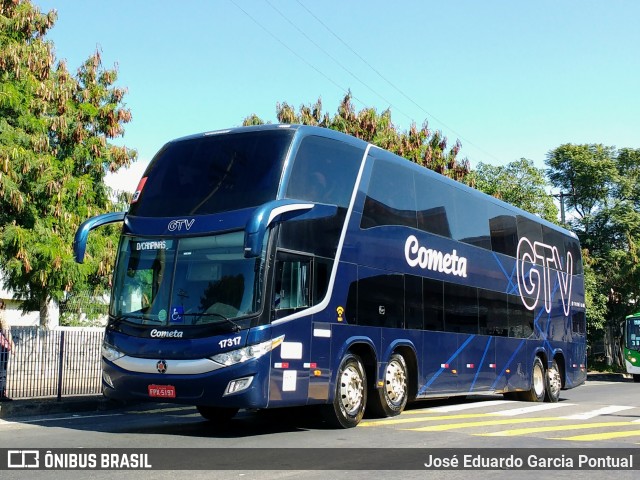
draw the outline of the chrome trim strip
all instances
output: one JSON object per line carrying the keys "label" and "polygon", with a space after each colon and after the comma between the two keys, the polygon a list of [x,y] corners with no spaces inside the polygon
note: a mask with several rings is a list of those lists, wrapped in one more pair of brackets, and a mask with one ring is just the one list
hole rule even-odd
{"label": "chrome trim strip", "polygon": [[207,358],[190,360],[176,359],[152,359],[124,356],[112,362],[118,367],[131,372],[156,374],[160,374],[156,366],[160,360],[164,360],[167,366],[165,374],[170,375],[174,374],[181,375],[191,375],[208,373],[224,367],[225,366]]}

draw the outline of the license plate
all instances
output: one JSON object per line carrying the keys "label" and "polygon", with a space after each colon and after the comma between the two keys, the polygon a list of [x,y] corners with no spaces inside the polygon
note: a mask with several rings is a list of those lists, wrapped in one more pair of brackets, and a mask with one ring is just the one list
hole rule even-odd
{"label": "license plate", "polygon": [[171,385],[148,385],[148,392],[150,397],[167,398],[175,398],[176,394],[175,387]]}

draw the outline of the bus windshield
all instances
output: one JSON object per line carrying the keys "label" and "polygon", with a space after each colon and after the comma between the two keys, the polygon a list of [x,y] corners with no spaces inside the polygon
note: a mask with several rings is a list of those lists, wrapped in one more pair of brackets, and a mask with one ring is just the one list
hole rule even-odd
{"label": "bus windshield", "polygon": [[167,217],[183,215],[206,215],[257,206],[276,198],[284,161],[294,132],[284,129],[277,130],[220,135],[213,134],[170,142],[157,153],[142,178],[137,195],[132,202],[129,211],[130,215],[150,217]]}
{"label": "bus windshield", "polygon": [[120,245],[118,265],[114,276],[113,295],[110,312],[112,317],[133,323],[157,326],[183,326],[213,324],[227,324],[231,331],[249,327],[249,317],[261,310],[261,304],[264,257],[246,259],[243,254],[244,236],[243,231],[210,236],[169,239],[124,236]]}
{"label": "bus windshield", "polygon": [[626,340],[627,348],[633,350],[640,351],[640,318],[636,317],[627,319]]}

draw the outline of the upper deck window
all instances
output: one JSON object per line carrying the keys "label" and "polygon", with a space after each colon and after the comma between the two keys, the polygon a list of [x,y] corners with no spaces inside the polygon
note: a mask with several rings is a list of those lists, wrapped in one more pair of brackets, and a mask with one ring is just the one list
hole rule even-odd
{"label": "upper deck window", "polygon": [[129,214],[139,216],[162,217],[185,215],[197,215],[217,213],[260,205],[276,198],[283,165],[294,132],[290,130],[269,130],[263,131],[202,136],[168,143],[156,155],[144,175],[147,179],[138,200],[132,203]]}
{"label": "upper deck window", "polygon": [[308,136],[301,143],[296,155],[285,196],[292,199],[305,200],[344,207],[348,207],[355,185],[356,178],[362,161],[363,150],[340,141],[316,136]]}

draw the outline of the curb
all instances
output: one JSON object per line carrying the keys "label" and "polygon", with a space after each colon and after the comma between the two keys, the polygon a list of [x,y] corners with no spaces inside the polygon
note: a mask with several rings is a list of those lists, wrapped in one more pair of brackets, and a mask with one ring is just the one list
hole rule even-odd
{"label": "curb", "polygon": [[632,375],[624,373],[592,372],[587,374],[587,381],[604,381],[621,382],[625,382],[632,381]]}
{"label": "curb", "polygon": [[24,416],[34,416],[61,413],[76,412],[106,411],[124,407],[125,403],[107,399],[101,395],[91,395],[93,396],[70,397],[63,398],[59,401],[54,398],[41,398],[19,399],[11,401],[0,402],[0,418],[12,418]]}

